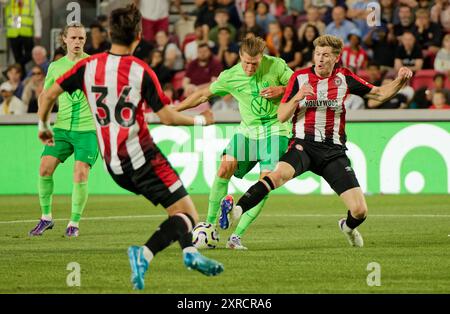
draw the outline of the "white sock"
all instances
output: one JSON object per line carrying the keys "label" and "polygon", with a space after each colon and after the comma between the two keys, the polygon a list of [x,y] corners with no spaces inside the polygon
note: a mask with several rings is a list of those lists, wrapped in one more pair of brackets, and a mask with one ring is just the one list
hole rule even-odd
{"label": "white sock", "polygon": [[144,257],[148,263],[150,263],[154,256],[153,254],[148,247],[144,245],[143,248]]}
{"label": "white sock", "polygon": [[41,217],[41,219],[48,221],[51,221],[52,219],[52,215],[51,213],[46,215],[42,214]]}
{"label": "white sock", "polygon": [[71,227],[70,226],[78,228],[79,227],[79,223],[77,222],[71,221],[69,222],[67,227]]}
{"label": "white sock", "polygon": [[183,254],[190,253],[196,253],[198,252],[197,248],[194,247],[194,246],[190,246],[183,249]]}
{"label": "white sock", "polygon": [[343,225],[343,231],[349,233],[353,231],[353,229],[349,228],[345,220],[345,223]]}
{"label": "white sock", "polygon": [[239,219],[243,212],[242,208],[240,206],[236,206],[232,209],[231,216],[231,217],[233,221],[237,221]]}

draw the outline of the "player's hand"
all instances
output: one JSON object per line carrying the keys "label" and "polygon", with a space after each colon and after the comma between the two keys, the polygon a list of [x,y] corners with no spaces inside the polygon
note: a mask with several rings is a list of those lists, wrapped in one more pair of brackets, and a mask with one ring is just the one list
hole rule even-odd
{"label": "player's hand", "polygon": [[303,85],[297,93],[295,97],[296,97],[296,101],[300,101],[304,99],[305,97],[310,96],[314,96],[314,92],[312,86],[308,83],[307,83]]}
{"label": "player's hand", "polygon": [[268,99],[277,98],[281,97],[284,93],[284,87],[282,86],[273,86],[271,87],[265,88],[260,91],[260,96],[261,96]]}
{"label": "player's hand", "polygon": [[408,80],[413,76],[413,72],[408,68],[407,67],[403,67],[399,69],[398,74],[398,78],[402,80]]}
{"label": "player's hand", "polygon": [[42,143],[49,146],[53,146],[55,145],[54,141],[53,132],[50,130],[46,130],[44,131],[40,131],[38,132],[38,136]]}
{"label": "player's hand", "polygon": [[206,123],[206,125],[209,125],[214,123],[215,122],[213,113],[210,109],[204,111],[200,114],[205,117]]}

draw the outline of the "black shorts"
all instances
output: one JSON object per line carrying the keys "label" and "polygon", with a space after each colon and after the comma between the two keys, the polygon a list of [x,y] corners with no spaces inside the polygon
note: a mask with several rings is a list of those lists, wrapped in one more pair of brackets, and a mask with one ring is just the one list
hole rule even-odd
{"label": "black shorts", "polygon": [[158,149],[152,152],[151,157],[146,158],[147,162],[137,170],[129,170],[120,175],[115,174],[108,168],[109,172],[116,183],[123,188],[136,194],[141,194],[149,200],[155,205],[161,204],[165,208],[170,206],[188,194],[175,170],[171,166],[164,155]]}
{"label": "black shorts", "polygon": [[288,150],[279,160],[290,164],[295,170],[294,178],[309,170],[325,179],[334,191],[339,195],[348,190],[355,187],[359,187],[359,183],[351,166],[351,163],[345,152],[347,147],[341,145],[302,140],[294,137],[290,142]]}

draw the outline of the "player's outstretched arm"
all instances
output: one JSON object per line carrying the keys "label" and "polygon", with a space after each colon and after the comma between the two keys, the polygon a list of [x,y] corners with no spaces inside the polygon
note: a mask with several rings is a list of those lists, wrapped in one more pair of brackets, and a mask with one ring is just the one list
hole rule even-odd
{"label": "player's outstretched arm", "polygon": [[207,86],[195,92],[184,100],[179,105],[174,108],[177,111],[183,111],[190,108],[196,107],[201,104],[209,100],[210,97],[213,96],[209,88],[209,86]]}
{"label": "player's outstretched arm", "polygon": [[299,102],[305,98],[307,96],[313,96],[314,92],[312,86],[308,84],[304,84],[296,94],[286,103],[281,103],[278,109],[277,114],[278,120],[281,122],[285,122],[291,118],[295,111],[297,107]]}
{"label": "player's outstretched arm", "polygon": [[38,137],[44,144],[49,145],[53,145],[53,134],[50,127],[49,118],[50,113],[54,105],[56,100],[60,94],[64,92],[64,91],[58,83],[54,83],[48,90],[44,90],[41,94],[38,99],[38,106],[39,126]]}
{"label": "player's outstretched arm", "polygon": [[176,111],[170,106],[165,106],[156,113],[160,119],[161,123],[168,125],[209,125],[214,123],[214,118],[211,110],[207,110],[196,116],[190,116],[180,113]]}
{"label": "player's outstretched arm", "polygon": [[375,107],[378,105],[387,101],[397,94],[400,89],[404,87],[413,74],[411,70],[406,67],[399,68],[398,74],[396,79],[388,84],[384,85],[380,87],[374,87],[366,96],[369,100],[369,107]]}

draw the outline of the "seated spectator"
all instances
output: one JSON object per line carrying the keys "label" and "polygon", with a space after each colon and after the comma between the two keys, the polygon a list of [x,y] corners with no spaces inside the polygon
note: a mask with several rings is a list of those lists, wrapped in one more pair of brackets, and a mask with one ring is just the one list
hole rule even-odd
{"label": "seated spectator", "polygon": [[159,80],[162,86],[163,85],[167,83],[170,83],[173,77],[173,72],[168,68],[164,65],[162,52],[156,49],[154,49],[150,54],[150,62],[149,64],[155,73]]}
{"label": "seated spectator", "polygon": [[372,84],[376,86],[381,86],[382,80],[382,74],[380,66],[376,63],[369,63],[366,70],[368,77],[367,81]]}
{"label": "seated spectator", "polygon": [[235,3],[235,0],[217,0],[217,4],[218,8],[226,9],[228,11],[229,17],[229,23],[234,26],[236,30],[240,28],[242,24],[241,19],[239,15],[238,10]]}
{"label": "seated spectator", "polygon": [[272,22],[276,21],[276,19],[273,15],[269,13],[269,7],[267,3],[263,1],[261,1],[257,4],[256,15],[256,21],[258,25],[262,28],[265,34],[269,34],[269,24]]}
{"label": "seated spectator", "polygon": [[406,5],[400,5],[399,9],[398,10],[398,14],[399,22],[394,25],[394,32],[395,36],[399,39],[400,35],[401,37],[405,31],[413,31],[414,29],[414,14],[411,7],[410,7]]}
{"label": "seated spectator", "polygon": [[215,80],[219,75],[222,70],[222,65],[217,59],[213,57],[210,47],[205,43],[199,45],[198,50],[198,58],[194,60],[187,66],[185,79],[184,77],[183,81],[183,85],[185,96],[187,97],[197,90],[201,88]]}
{"label": "seated spectator", "polygon": [[144,61],[145,63],[150,64],[151,62],[151,58],[150,58],[152,50],[154,49],[154,46],[149,42],[148,42],[142,38],[141,38],[138,44],[134,50],[132,55]]}
{"label": "seated spectator", "polygon": [[283,16],[287,13],[287,10],[286,5],[284,0],[272,0],[270,3],[269,7],[269,11],[274,17],[278,19]]}
{"label": "seated spectator", "polygon": [[386,71],[392,70],[394,66],[395,54],[397,47],[397,39],[394,33],[392,24],[388,25],[389,26],[382,25],[378,27],[372,27],[364,39],[364,43],[367,47],[371,49],[372,55],[372,60],[380,66],[383,72]]}
{"label": "seated spectator", "polygon": [[56,48],[53,54],[53,57],[52,62],[56,61],[65,56],[66,54],[66,52],[63,47],[59,46],[61,47]]}
{"label": "seated spectator", "polygon": [[312,25],[308,25],[305,30],[304,34],[300,41],[301,50],[302,58],[302,66],[307,67],[305,66],[310,66],[312,63],[314,49],[314,45],[313,43],[316,38],[320,36],[319,33],[318,29],[314,26]]}
{"label": "seated spectator", "polygon": [[322,21],[321,22],[319,9],[316,7],[312,6],[307,9],[307,21],[303,23],[302,24],[298,30],[298,37],[299,39],[303,37],[307,25],[311,25],[315,26],[318,30],[320,35],[323,35],[325,31],[326,27],[326,26]]}
{"label": "seated spectator", "polygon": [[0,105],[0,115],[13,115],[24,114],[27,112],[27,108],[20,98],[16,97],[14,94],[14,88],[10,82],[5,82],[0,85],[0,93],[4,101]]}
{"label": "seated spectator", "polygon": [[9,66],[8,67],[5,75],[7,79],[7,82],[9,82],[13,88],[14,94],[17,98],[21,99],[23,91],[24,86],[22,81],[21,80],[22,75],[23,73],[22,68],[20,64],[16,63]]}
{"label": "seated spectator", "polygon": [[[408,102],[407,98],[404,94],[400,93],[397,93],[396,95],[387,101],[383,103],[379,103],[373,102],[370,99],[368,102],[368,108],[371,109],[404,109],[408,108]],[[387,77],[383,80],[382,85],[384,85],[390,83],[394,80],[390,77]]]}
{"label": "seated spectator", "polygon": [[432,60],[433,60],[440,47],[442,40],[442,34],[440,25],[437,24],[430,21],[430,17],[428,11],[424,9],[419,9],[416,13],[416,18],[414,31],[418,45],[422,48],[424,56],[424,68],[428,69],[433,68]]}
{"label": "seated spectator", "polygon": [[191,62],[193,60],[197,58],[198,45],[202,43],[208,43],[209,47],[214,47],[214,42],[208,40],[208,35],[206,31],[205,33],[205,28],[200,23],[196,23],[195,26],[195,40],[192,41],[186,44],[184,48],[184,55],[187,64]]}
{"label": "seated spectator", "polygon": [[246,10],[244,14],[244,22],[240,29],[239,28],[238,36],[238,40],[241,41],[243,40],[245,36],[248,32],[252,32],[258,37],[264,38],[265,34],[263,28],[259,26],[256,22],[256,12],[252,10]]}
{"label": "seated spectator", "polygon": [[301,65],[302,61],[301,49],[299,40],[295,33],[294,27],[289,25],[284,27],[282,40],[281,38],[280,56],[287,64],[290,68],[294,70]]}
{"label": "seated spectator", "polygon": [[22,97],[23,104],[28,108],[27,113],[36,113],[38,109],[38,98],[43,89],[44,85],[45,77],[42,69],[38,66],[34,66],[32,69],[32,75],[27,81],[25,85],[24,90]]}
{"label": "seated spectator", "polygon": [[333,8],[332,14],[333,22],[327,25],[325,33],[331,35],[341,38],[344,42],[344,44],[348,44],[348,35],[353,31],[357,29],[355,24],[345,19],[346,13],[344,7],[338,6]]}
{"label": "seated spectator", "polygon": [[216,25],[215,18],[215,10],[217,9],[215,0],[196,0],[195,2],[196,8],[195,13],[196,19],[196,23],[206,26],[206,30],[210,30],[211,29]]}
{"label": "seated spectator", "polygon": [[450,33],[450,1],[448,0],[436,0],[435,3],[431,9],[431,21],[437,24],[440,24],[443,28],[443,29],[447,34]]}
{"label": "seated spectator", "polygon": [[98,23],[94,23],[90,25],[90,35],[89,40],[86,44],[85,51],[87,54],[91,55],[104,52],[110,49],[111,45],[111,43],[107,41],[106,36],[105,37],[106,30]]}
{"label": "seated spectator", "polygon": [[442,47],[438,52],[435,59],[434,64],[434,69],[437,71],[441,72],[446,73],[446,75],[450,77],[450,34],[446,34],[448,35],[445,35],[443,40]]}
{"label": "seated spectator", "polygon": [[436,91],[433,95],[432,104],[429,108],[430,109],[450,109],[450,105],[446,102],[446,98],[444,93],[440,91]]}
{"label": "seated spectator", "polygon": [[47,51],[44,47],[40,46],[35,46],[32,50],[32,62],[28,63],[27,65],[27,69],[29,69],[27,72],[26,78],[29,78],[31,75],[31,68],[35,65],[37,65],[41,67],[44,72],[45,76],[47,73],[47,71],[50,63],[47,56]]}
{"label": "seated spectator", "polygon": [[447,104],[448,103],[450,103],[450,90],[449,90],[445,87],[445,83],[446,79],[449,79],[442,73],[437,73],[433,78],[433,85],[428,87],[426,90],[427,99],[429,100],[431,105],[432,97],[432,95],[436,92],[441,92],[445,95]]}
{"label": "seated spectator", "polygon": [[238,61],[239,57],[239,47],[236,43],[231,41],[231,33],[229,29],[225,27],[219,29],[218,38],[218,44],[213,48],[213,52],[217,59],[222,63],[223,69],[228,69],[235,65]]}
{"label": "seated spectator", "polygon": [[236,40],[236,31],[235,27],[231,24],[229,22],[229,14],[227,10],[225,9],[217,9],[215,13],[215,20],[217,24],[217,25],[210,30],[208,36],[209,40],[213,41],[216,45],[218,41],[218,30],[221,28],[226,27],[230,29],[232,41]]}
{"label": "seated spectator", "polygon": [[320,0],[320,2],[324,3],[322,7],[321,7],[317,5],[313,5],[318,7],[320,12],[321,20],[327,25],[331,23],[333,21],[332,14],[334,8],[339,6],[344,8],[347,13],[348,8],[347,5],[346,0]]}
{"label": "seated spectator", "polygon": [[367,6],[370,2],[370,0],[357,0],[353,2],[353,3],[350,7],[347,12],[347,18],[351,19],[353,22],[357,27],[360,32],[362,38],[365,37],[369,30],[370,29],[367,20],[368,15],[370,11],[369,11]]}
{"label": "seated spectator", "polygon": [[156,48],[163,53],[164,65],[168,68],[173,72],[180,71],[184,69],[184,62],[183,57],[181,52],[175,43],[169,42],[168,34],[164,31],[158,31],[155,36],[156,40]]}
{"label": "seated spectator", "polygon": [[395,5],[394,0],[382,0],[380,1],[381,11],[381,18],[382,22],[389,24],[393,24],[394,22],[394,17]]}
{"label": "seated spectator", "polygon": [[342,53],[341,59],[343,67],[348,67],[351,71],[356,72],[367,67],[368,57],[366,51],[361,47],[360,43],[361,39],[359,31],[354,30],[348,35],[349,45],[344,46]]}
{"label": "seated spectator", "polygon": [[280,26],[280,24],[276,21],[269,23],[269,32],[266,37],[266,44],[269,51],[269,54],[273,56],[279,56],[279,52],[281,45],[282,36],[283,36]]}
{"label": "seated spectator", "polygon": [[423,65],[423,58],[422,51],[418,45],[417,45],[415,37],[413,33],[409,31],[403,33],[400,40],[401,44],[397,48],[395,56],[395,71],[397,71],[403,66],[407,67],[411,70],[415,72],[421,70]]}

